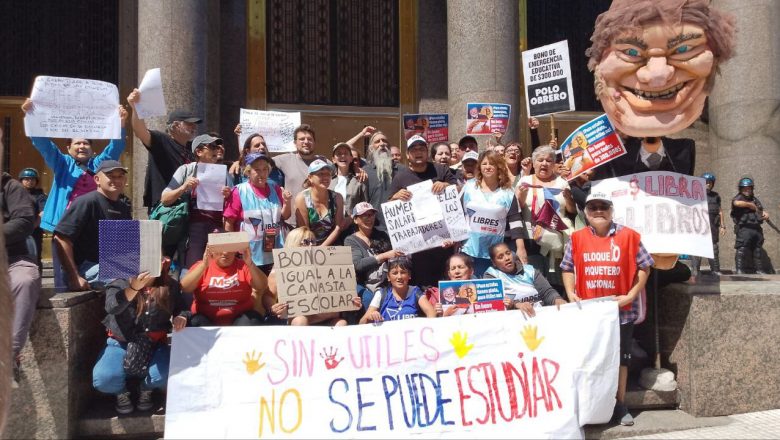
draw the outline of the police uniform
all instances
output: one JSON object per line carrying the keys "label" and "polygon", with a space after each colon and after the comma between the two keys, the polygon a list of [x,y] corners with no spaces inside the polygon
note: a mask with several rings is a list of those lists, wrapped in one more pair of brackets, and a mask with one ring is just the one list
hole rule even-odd
{"label": "police uniform", "polygon": [[[764,240],[763,231],[761,225],[763,221],[760,213],[763,209],[761,203],[757,197],[753,196],[750,197],[743,195],[740,191],[732,200],[731,216],[735,223],[735,247],[736,251],[735,256],[736,273],[745,273],[748,254],[752,254],[754,265],[757,273],[763,273],[761,266],[762,247]],[[754,203],[759,210],[734,206],[735,201],[744,201]]]}

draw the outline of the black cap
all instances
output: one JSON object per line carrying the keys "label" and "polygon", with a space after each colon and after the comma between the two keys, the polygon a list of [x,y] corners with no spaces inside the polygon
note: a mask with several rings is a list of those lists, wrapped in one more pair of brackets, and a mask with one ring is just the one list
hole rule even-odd
{"label": "black cap", "polygon": [[192,123],[201,123],[202,119],[196,116],[191,112],[179,109],[180,110],[175,110],[170,113],[168,119],[168,125],[176,121],[180,121]]}
{"label": "black cap", "polygon": [[458,142],[459,147],[462,147],[463,144],[468,141],[471,141],[478,145],[478,143],[475,137],[470,135],[465,135],[467,136],[463,136]]}
{"label": "black cap", "polygon": [[128,169],[124,167],[119,161],[113,160],[103,160],[100,165],[96,171],[96,173],[107,173],[117,169],[122,169],[127,173]]}

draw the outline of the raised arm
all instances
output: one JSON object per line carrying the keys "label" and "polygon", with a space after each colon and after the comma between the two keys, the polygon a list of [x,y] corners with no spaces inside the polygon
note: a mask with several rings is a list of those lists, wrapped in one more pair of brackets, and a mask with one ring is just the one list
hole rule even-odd
{"label": "raised arm", "polygon": [[131,123],[134,134],[148,150],[151,145],[151,134],[146,126],[145,122],[139,118],[135,106],[135,104],[141,100],[141,92],[136,87],[128,96],[127,100],[132,109]]}

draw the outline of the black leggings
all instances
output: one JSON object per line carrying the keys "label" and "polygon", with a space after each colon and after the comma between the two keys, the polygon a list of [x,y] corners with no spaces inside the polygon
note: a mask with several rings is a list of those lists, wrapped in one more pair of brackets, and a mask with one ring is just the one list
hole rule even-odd
{"label": "black leggings", "polygon": [[[256,326],[263,325],[265,322],[264,317],[254,310],[249,310],[235,318],[232,324],[234,326]],[[196,314],[192,316],[188,325],[192,327],[205,327],[214,325],[210,319],[204,315],[200,314]]]}

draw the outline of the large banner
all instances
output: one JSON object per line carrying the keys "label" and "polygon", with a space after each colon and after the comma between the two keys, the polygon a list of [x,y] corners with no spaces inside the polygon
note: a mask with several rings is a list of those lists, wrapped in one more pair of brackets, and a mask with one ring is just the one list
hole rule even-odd
{"label": "large banner", "polygon": [[614,205],[614,221],[632,228],[642,235],[642,242],[648,251],[655,254],[669,253],[674,254],[684,254],[709,258],[713,258],[713,249],[708,212],[705,179],[666,171],[651,171],[593,182],[591,192],[605,192],[611,199]]}
{"label": "large banner", "polygon": [[119,97],[116,85],[106,82],[96,80],[60,77],[38,76],[35,80],[30,97],[33,103],[33,109],[26,113],[24,120],[25,132],[28,137],[78,138],[99,139],[119,139],[121,135],[121,123],[119,115]]}
{"label": "large banner", "polygon": [[575,110],[572,82],[572,78],[569,60],[568,41],[564,40],[556,43],[525,51],[521,54],[526,91],[526,103],[529,116],[540,116],[560,112]]}
{"label": "large banner", "polygon": [[356,296],[356,279],[350,246],[341,246],[321,247],[312,247],[273,249],[275,275],[279,302],[288,304],[288,317],[333,312],[356,310],[351,300]]}
{"label": "large banner", "polygon": [[571,180],[591,169],[599,166],[625,154],[627,151],[606,114],[604,114],[580,126],[566,138],[560,147],[564,164],[571,172],[567,179]]}
{"label": "large banner", "polygon": [[453,185],[448,186],[441,195],[433,195],[430,189],[432,185],[430,180],[410,186],[408,190],[414,194],[409,202],[399,200],[382,203],[381,207],[393,248],[408,255],[413,253],[440,246],[447,240],[456,241],[462,241],[468,238],[468,227],[458,193],[457,187]]}
{"label": "large banner", "polygon": [[262,135],[267,145],[269,153],[284,152],[292,152],[296,151],[294,140],[294,132],[295,128],[301,125],[301,116],[300,112],[288,112],[266,111],[247,109],[240,109],[240,123],[242,130],[239,139],[239,146],[243,148],[244,143],[248,137],[255,133]]}
{"label": "large banner", "polygon": [[441,142],[446,142],[449,138],[448,130],[449,122],[449,118],[448,114],[404,114],[403,117],[405,139],[409,139],[415,135],[421,135],[428,143]]}
{"label": "large banner", "polygon": [[525,318],[519,310],[441,318],[423,318],[338,328],[272,326],[254,327],[187,328],[173,334],[165,429],[165,438],[398,438],[421,437],[496,438],[583,438],[582,425],[608,422],[612,414],[617,386],[619,355],[618,303],[608,299],[539,309],[535,318]]}

